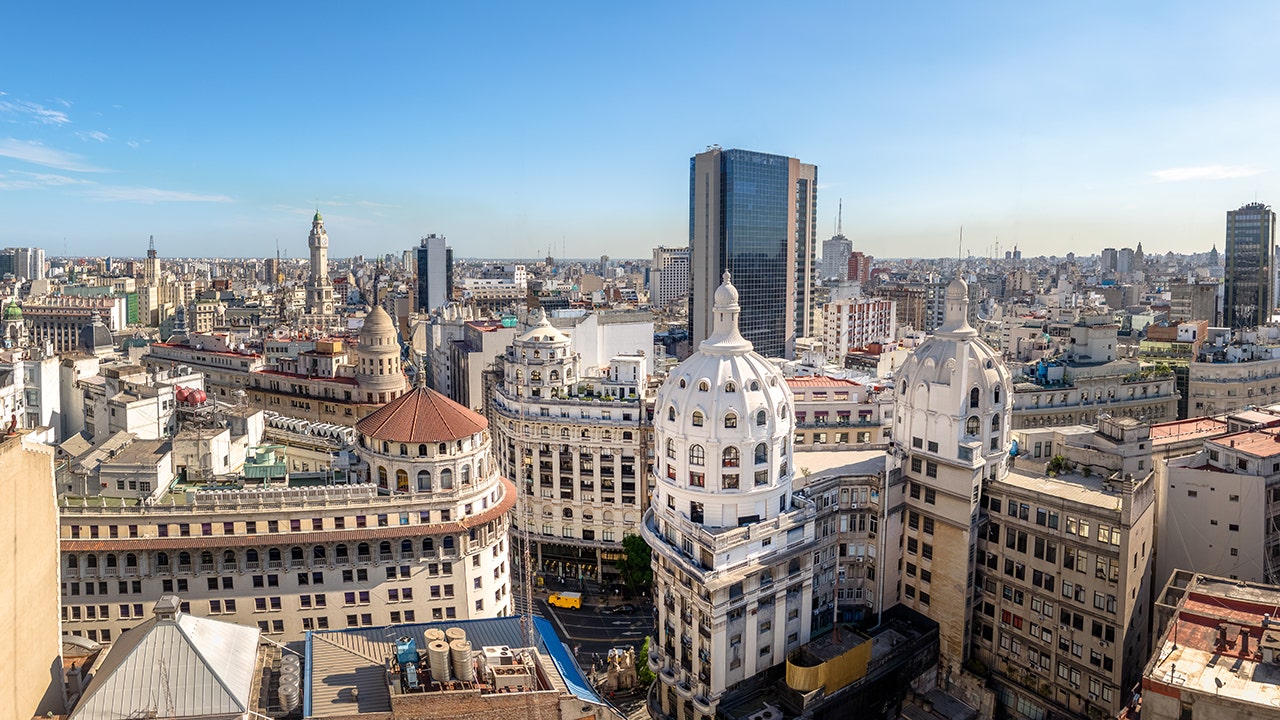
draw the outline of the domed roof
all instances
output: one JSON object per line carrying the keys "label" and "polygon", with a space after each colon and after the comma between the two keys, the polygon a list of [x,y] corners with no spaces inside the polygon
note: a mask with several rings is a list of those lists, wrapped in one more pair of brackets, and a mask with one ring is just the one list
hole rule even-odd
{"label": "domed roof", "polygon": [[16,301],[12,301],[5,307],[3,316],[5,320],[20,319],[23,317],[22,310]]}
{"label": "domed roof", "polygon": [[100,315],[95,310],[91,317],[91,322],[82,326],[79,339],[81,349],[90,354],[97,354],[111,350],[114,346],[114,339],[110,330],[102,321]]}
{"label": "domed roof", "polygon": [[318,209],[313,218],[313,223],[318,222],[322,222],[322,218],[321,214],[319,214]]}
{"label": "domed roof", "polygon": [[408,443],[425,443],[451,441],[467,437],[487,429],[487,420],[480,415],[456,403],[438,392],[426,387],[418,387],[383,406],[379,410],[357,422],[356,427],[358,432],[380,440]]}
{"label": "domed roof", "polygon": [[358,336],[362,345],[370,345],[365,341],[377,338],[395,337],[396,331],[394,322],[387,312],[380,306],[376,306],[367,315]]}
{"label": "domed roof", "polygon": [[529,316],[530,329],[518,337],[516,341],[522,343],[548,343],[569,342],[569,337],[552,325],[544,310],[537,308]]}

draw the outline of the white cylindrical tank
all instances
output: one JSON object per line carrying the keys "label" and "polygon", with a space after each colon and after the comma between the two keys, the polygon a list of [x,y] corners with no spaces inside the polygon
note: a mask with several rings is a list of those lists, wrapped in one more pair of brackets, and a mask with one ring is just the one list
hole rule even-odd
{"label": "white cylindrical tank", "polygon": [[450,679],[449,666],[449,656],[450,648],[448,644],[442,640],[429,642],[427,647],[430,668],[432,679],[437,682],[446,682]]}
{"label": "white cylindrical tank", "polygon": [[464,682],[473,682],[473,668],[471,660],[471,645],[468,641],[460,639],[452,641],[449,645],[451,654],[453,675],[458,680]]}

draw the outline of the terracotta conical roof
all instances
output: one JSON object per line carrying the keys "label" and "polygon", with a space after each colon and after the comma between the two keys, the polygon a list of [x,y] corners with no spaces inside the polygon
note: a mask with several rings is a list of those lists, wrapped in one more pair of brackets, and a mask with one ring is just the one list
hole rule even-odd
{"label": "terracotta conical roof", "polygon": [[458,404],[430,388],[418,387],[388,403],[377,411],[357,422],[356,427],[358,432],[380,440],[409,443],[424,443],[457,440],[477,433],[487,428],[487,420],[480,415]]}

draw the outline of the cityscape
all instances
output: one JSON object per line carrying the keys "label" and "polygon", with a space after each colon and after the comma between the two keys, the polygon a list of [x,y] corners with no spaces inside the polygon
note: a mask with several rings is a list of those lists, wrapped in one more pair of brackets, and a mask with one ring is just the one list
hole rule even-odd
{"label": "cityscape", "polygon": [[[1280,257],[1268,180],[1275,151],[1255,135],[1278,110],[1272,98],[1247,100],[1252,116],[1230,129],[1203,106],[1256,88],[1246,72],[1259,52],[1226,39],[1255,23],[1187,7],[1075,17],[1053,8],[945,8],[918,22],[900,10],[824,7],[801,19],[754,3],[740,7],[610,9],[595,17],[511,7],[500,23],[467,8],[265,9],[250,28],[190,9],[126,19],[95,7],[67,26],[68,50],[0,87],[0,190],[10,221],[0,233],[0,668],[0,717],[411,720],[838,720],[1181,720],[1280,717]],[[861,44],[814,49],[814,76],[784,82],[746,43],[771,28]],[[697,92],[679,64],[727,53],[723,108],[677,109]],[[825,115],[888,114],[840,123],[789,112],[761,120],[763,92],[782,103],[824,89],[838,90]],[[87,46],[103,29],[151,32],[172,65],[137,48]],[[16,13],[33,29],[0,58],[36,53],[56,16],[29,7]],[[927,45],[911,58],[884,34],[915,26]],[[1011,109],[982,128],[965,115],[1003,98]],[[267,38],[297,24],[293,51]]]}

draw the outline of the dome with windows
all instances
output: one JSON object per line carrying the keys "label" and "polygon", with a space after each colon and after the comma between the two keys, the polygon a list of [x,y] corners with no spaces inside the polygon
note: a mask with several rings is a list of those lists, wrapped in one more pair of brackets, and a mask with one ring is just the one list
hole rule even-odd
{"label": "dome with windows", "polygon": [[925,439],[945,457],[960,458],[967,455],[966,463],[994,457],[1008,449],[1012,404],[1011,375],[999,353],[986,344],[968,321],[968,285],[958,276],[948,286],[944,324],[914,351],[897,373],[893,436],[899,444],[914,443],[916,438]]}
{"label": "dome with windows", "polygon": [[740,335],[738,295],[727,272],[715,295],[713,330],[695,354],[674,369],[657,394],[654,420],[658,456],[653,503],[660,513],[672,508],[707,527],[732,527],[776,516],[790,505],[793,400],[780,370],[753,350],[751,343]]}
{"label": "dome with windows", "polygon": [[402,370],[401,351],[394,321],[382,307],[378,306],[369,312],[358,335],[356,379],[358,386],[366,391],[364,401],[382,403],[401,395],[406,386],[406,379]]}

